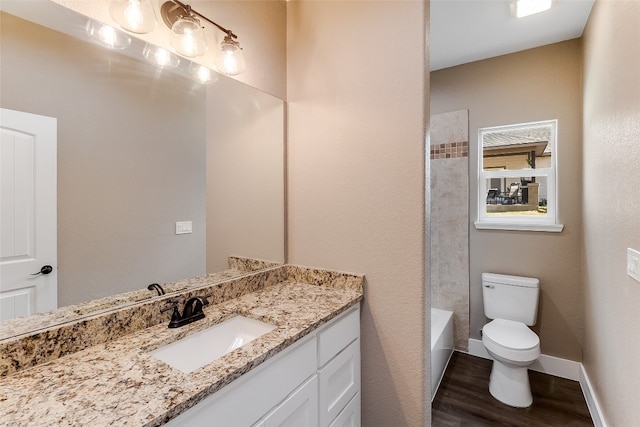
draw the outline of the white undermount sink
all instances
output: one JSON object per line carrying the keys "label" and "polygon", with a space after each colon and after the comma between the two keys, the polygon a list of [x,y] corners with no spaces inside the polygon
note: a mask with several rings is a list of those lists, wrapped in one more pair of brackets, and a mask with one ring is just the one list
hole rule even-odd
{"label": "white undermount sink", "polygon": [[152,356],[185,373],[189,373],[214,361],[232,351],[265,334],[275,329],[276,326],[256,320],[242,316],[237,316],[202,331],[187,336],[177,341],[149,352]]}

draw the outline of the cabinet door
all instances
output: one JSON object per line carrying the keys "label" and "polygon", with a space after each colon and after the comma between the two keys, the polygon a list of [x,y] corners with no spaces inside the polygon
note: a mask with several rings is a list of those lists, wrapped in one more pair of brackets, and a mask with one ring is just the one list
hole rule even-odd
{"label": "cabinet door", "polygon": [[279,403],[284,401],[293,390],[307,379],[315,375],[317,346],[315,336],[305,338],[262,364],[167,423],[166,426],[212,427],[211,426],[229,427],[250,426],[267,413]]}
{"label": "cabinet door", "polygon": [[257,427],[317,427],[318,419],[318,381],[316,376],[314,376],[291,395],[280,405],[271,412]]}
{"label": "cabinet door", "polygon": [[324,367],[319,372],[320,394],[319,398],[320,404],[320,427],[327,427],[333,421],[360,389],[360,340],[356,339]]}
{"label": "cabinet door", "polygon": [[330,427],[360,427],[361,423],[361,414],[360,393],[357,393],[348,404],[335,420],[331,423]]}

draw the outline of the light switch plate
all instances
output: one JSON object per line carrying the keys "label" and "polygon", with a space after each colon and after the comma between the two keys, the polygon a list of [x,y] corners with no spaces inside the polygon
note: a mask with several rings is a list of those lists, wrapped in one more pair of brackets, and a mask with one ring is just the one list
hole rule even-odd
{"label": "light switch plate", "polygon": [[640,283],[640,252],[634,249],[628,248],[627,251],[627,274],[633,278]]}
{"label": "light switch plate", "polygon": [[181,222],[176,222],[176,229],[175,233],[178,235],[179,234],[188,234],[192,233],[192,221],[179,221]]}

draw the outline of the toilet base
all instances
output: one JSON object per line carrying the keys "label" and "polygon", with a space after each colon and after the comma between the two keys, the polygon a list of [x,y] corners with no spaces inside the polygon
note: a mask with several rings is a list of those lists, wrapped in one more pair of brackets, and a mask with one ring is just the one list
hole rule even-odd
{"label": "toilet base", "polygon": [[523,408],[528,407],[533,403],[527,367],[511,366],[494,359],[490,379],[489,390],[492,396],[501,402],[510,406]]}

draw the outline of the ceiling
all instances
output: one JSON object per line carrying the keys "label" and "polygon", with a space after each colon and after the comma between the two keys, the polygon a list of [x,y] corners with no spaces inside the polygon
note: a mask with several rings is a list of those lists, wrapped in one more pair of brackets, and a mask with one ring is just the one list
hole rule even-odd
{"label": "ceiling", "polygon": [[588,19],[594,0],[554,0],[552,8],[548,11],[522,18],[516,18],[510,14],[510,0],[431,0],[430,5],[430,69],[433,71],[453,66],[580,37]]}

